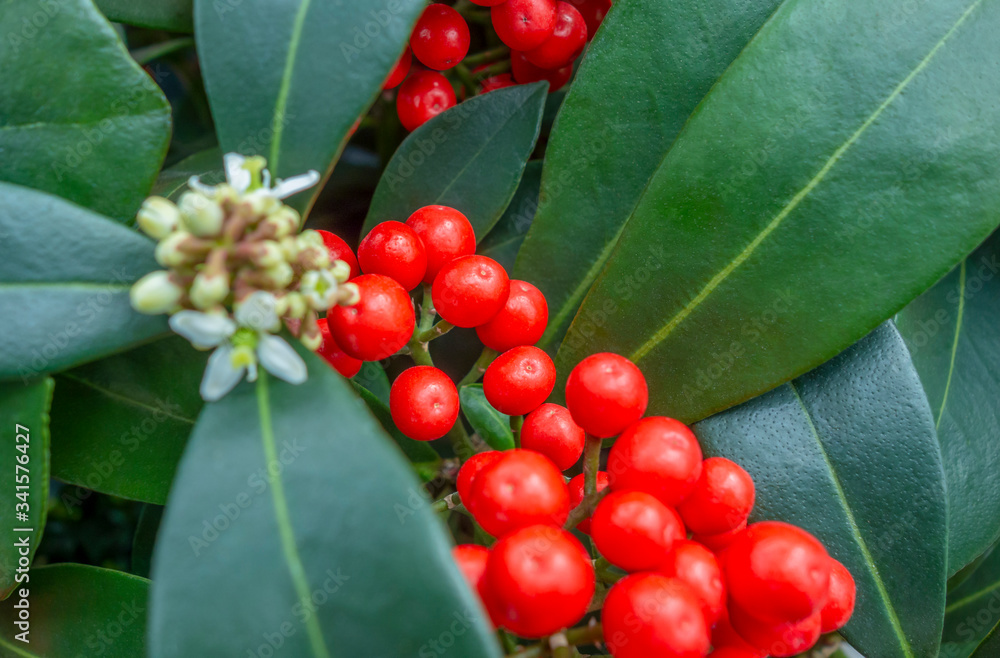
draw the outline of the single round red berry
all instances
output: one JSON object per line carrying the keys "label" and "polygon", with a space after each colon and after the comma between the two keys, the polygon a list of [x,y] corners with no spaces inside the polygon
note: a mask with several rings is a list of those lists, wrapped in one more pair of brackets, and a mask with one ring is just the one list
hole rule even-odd
{"label": "single round red berry", "polygon": [[695,436],[686,425],[674,419],[663,417],[647,417],[633,424],[617,439],[608,456],[607,468],[613,490],[637,490],[646,492],[656,497],[668,506],[676,506],[688,496],[698,482],[702,468],[702,452]]}
{"label": "single round red berry", "polygon": [[476,248],[476,240],[473,228],[466,216],[456,209],[445,206],[433,205],[418,209],[407,219],[406,224],[414,230],[424,243],[427,255],[427,270],[423,282],[431,285],[443,266],[460,257],[474,255]]}
{"label": "single round red berry", "polygon": [[725,614],[726,596],[722,571],[717,559],[709,549],[693,541],[683,539],[674,543],[672,552],[660,566],[659,571],[665,575],[679,579],[689,585],[702,602],[706,619],[711,626]]}
{"label": "single round red berry", "polygon": [[745,521],[735,528],[727,532],[714,535],[695,535],[692,539],[712,550],[715,554],[720,554],[737,539],[747,526],[747,522]]}
{"label": "single round red berry", "polygon": [[543,525],[534,525],[519,530],[499,540],[492,549],[487,563],[485,578],[496,608],[498,623],[520,637],[539,638],[572,626],[581,619],[586,612],[595,591],[595,577],[592,565],[584,547],[569,533],[561,529]]}
{"label": "single round red berry", "polygon": [[395,221],[386,221],[375,226],[361,242],[358,249],[358,258],[362,271],[368,274],[381,274],[396,280],[405,290],[411,290],[420,284],[426,272],[427,260],[425,248],[421,240],[413,229],[403,223]]}
{"label": "single round red berry", "polygon": [[561,405],[546,403],[531,412],[524,420],[520,435],[521,444],[523,448],[536,451],[546,456],[553,461],[559,469],[565,471],[574,465],[581,457],[586,439],[585,432],[573,420],[568,410]]}
{"label": "single round red berry", "polygon": [[486,398],[493,407],[502,413],[512,416],[524,415],[538,408],[555,388],[556,370],[551,358],[541,349],[530,346],[521,346],[509,350],[498,356],[486,370],[483,380],[483,388]]}
{"label": "single round red berry", "polygon": [[[769,521],[750,525],[725,551],[723,563],[727,587],[732,601],[758,618],[770,624],[780,624],[803,619],[820,610],[828,598],[831,560],[822,544],[808,532],[787,523]],[[740,627],[734,623],[734,627],[742,633]]]}
{"label": "single round red berry", "polygon": [[665,561],[676,542],[686,537],[682,523],[676,512],[648,494],[637,491],[622,491],[609,494],[597,505],[591,520],[591,535],[598,550],[610,562],[626,571],[633,572],[654,570]]}
{"label": "single round red berry", "polygon": [[709,627],[702,613],[699,599],[689,586],[679,580],[656,573],[632,574],[617,582],[610,590],[603,606],[602,617],[604,637],[613,658],[702,658],[708,653],[710,638]]}
{"label": "single round red berry", "polygon": [[723,651],[722,656],[729,658],[768,658],[766,653],[752,646],[735,631],[729,621],[728,609],[723,617],[719,619],[712,631],[711,640],[714,652],[709,656],[714,656],[718,652]]}
{"label": "single round red berry", "polygon": [[500,352],[504,352],[512,348],[525,345],[534,345],[543,336],[548,320],[548,309],[547,302],[542,292],[532,284],[518,280],[511,280],[509,296],[503,309],[487,323],[476,327],[477,336],[485,346]]}
{"label": "single round red berry", "polygon": [[472,485],[479,472],[502,456],[502,452],[493,450],[475,454],[464,463],[457,474],[456,487],[461,501],[470,512],[474,514],[473,506]]}
{"label": "single round red berry", "polygon": [[751,476],[739,465],[725,458],[715,457],[703,460],[701,474],[693,490],[678,507],[678,511],[684,520],[686,525],[695,535],[714,535],[727,532],[745,523],[752,511],[755,499],[755,488]]}
{"label": "single round red berry", "polygon": [[474,503],[470,509],[481,526],[494,537],[500,537],[517,529],[537,524],[562,526],[569,514],[569,493],[561,473],[552,462],[539,453],[523,449],[502,452],[500,457],[480,471],[473,479],[471,497]]}
{"label": "single round red berry", "polygon": [[360,290],[360,302],[351,306],[335,306],[328,311],[329,327],[335,341],[350,356],[366,361],[377,361],[393,355],[409,341],[415,327],[415,314],[409,295],[395,280],[377,274],[360,275],[353,280]]}
{"label": "single round red berry", "polygon": [[510,73],[504,73],[494,76],[488,77],[480,82],[480,93],[483,94],[500,89],[518,85]]}
{"label": "single round red berry", "polygon": [[640,370],[628,359],[612,353],[598,353],[585,358],[572,370],[566,385],[566,397],[567,405],[575,420],[587,433],[600,438],[607,438],[618,435],[644,415],[648,402],[648,391],[646,382]]}
{"label": "single round red berry", "polygon": [[821,610],[821,633],[827,633],[835,631],[843,627],[850,619],[854,611],[856,596],[856,585],[852,576],[843,564],[831,558],[831,565],[828,600]]}
{"label": "single round red berry", "polygon": [[410,47],[408,45],[391,71],[383,87],[384,90],[393,89],[402,83],[410,69],[412,62],[412,55]]}
{"label": "single round red berry", "polygon": [[559,1],[557,5],[557,16],[554,31],[541,45],[524,53],[527,60],[536,66],[548,70],[560,69],[569,65],[580,55],[587,41],[587,28],[585,20],[577,9],[567,2]]}
{"label": "single round red berry", "polygon": [[322,230],[317,230],[321,237],[329,253],[332,260],[340,260],[346,262],[350,268],[349,280],[353,279],[361,274],[358,261],[354,253],[348,244],[340,237],[328,231]]}
{"label": "single round red berry", "polygon": [[556,0],[508,0],[502,4],[494,6],[491,11],[492,24],[501,41],[513,50],[526,51],[538,47],[553,33],[556,23]]}
{"label": "single round red berry", "polygon": [[464,58],[468,51],[470,43],[470,33],[468,25],[460,13],[450,6],[438,2],[427,6],[416,23],[410,39],[410,45],[414,55],[423,64],[429,68],[441,71],[452,68]]}
{"label": "single round red berry", "polygon": [[[582,473],[571,479],[568,485],[570,496],[570,509],[574,509],[582,502],[585,497],[585,475]],[[608,477],[606,471],[598,471],[596,479],[596,483],[595,492],[599,492],[608,487]],[[585,534],[590,534],[591,524],[590,516],[577,525],[576,529]]]}
{"label": "single round red berry", "polygon": [[401,123],[406,130],[412,131],[436,116],[456,105],[457,101],[454,89],[444,76],[434,71],[420,71],[405,79],[398,92],[396,101],[397,113]]}
{"label": "single round red berry", "polygon": [[453,558],[466,580],[481,602],[496,625],[497,621],[494,617],[495,604],[486,583],[485,572],[490,550],[483,546],[468,544],[455,546],[452,550]]}
{"label": "single round red berry", "polygon": [[511,65],[512,75],[515,81],[520,84],[527,84],[543,80],[549,82],[549,93],[559,90],[571,79],[573,71],[571,64],[562,68],[551,70],[541,68],[528,61],[524,53],[514,50],[511,54]]}
{"label": "single round red berry", "polygon": [[612,5],[612,0],[566,0],[578,10],[584,19],[588,30],[588,39],[592,39]]}
{"label": "single round red berry", "polygon": [[322,339],[321,345],[316,352],[344,377],[349,378],[353,377],[362,369],[363,361],[354,358],[344,352],[337,344],[330,332],[327,319],[319,318],[318,323]]}
{"label": "single round red berry", "polygon": [[800,654],[813,647],[819,639],[821,624],[819,611],[803,619],[777,624],[771,624],[755,617],[737,605],[732,605],[729,610],[730,622],[737,633],[752,646],[764,652],[773,658],[786,658]]}
{"label": "single round red berry", "polygon": [[390,410],[393,421],[399,430],[406,436],[415,440],[424,441],[434,440],[443,436],[452,429],[458,417],[460,406],[458,391],[454,383],[443,371],[431,366],[416,366],[403,371],[393,383],[390,393]]}
{"label": "single round red berry", "polygon": [[472,328],[488,322],[502,310],[508,297],[510,288],[508,276],[501,265],[494,260],[484,256],[473,255],[457,258],[443,266],[434,281],[432,288],[432,300],[437,313],[446,321],[457,327]]}

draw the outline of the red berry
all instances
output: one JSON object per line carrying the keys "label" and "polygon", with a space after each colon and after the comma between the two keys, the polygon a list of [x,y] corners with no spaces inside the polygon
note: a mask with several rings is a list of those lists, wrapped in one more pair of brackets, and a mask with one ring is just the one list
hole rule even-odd
{"label": "red berry", "polygon": [[470,0],[472,3],[480,6],[489,7],[495,6],[501,4],[507,0]]}
{"label": "red berry", "polygon": [[584,19],[588,30],[588,39],[592,39],[612,5],[612,0],[566,0],[576,7]]}
{"label": "red berry", "polygon": [[[568,485],[570,496],[570,508],[574,509],[582,502],[585,496],[585,475],[581,473],[571,479]],[[598,471],[597,475],[595,492],[599,492],[608,487],[608,477],[606,472],[602,471]],[[591,521],[589,517],[577,525],[576,529],[585,534],[590,534],[591,526]]]}
{"label": "red berry", "polygon": [[730,621],[735,631],[752,646],[765,652],[773,658],[785,658],[797,655],[806,651],[815,645],[819,638],[821,625],[819,611],[803,619],[773,625],[758,619],[736,605],[730,607]]}
{"label": "red berry", "polygon": [[360,290],[360,301],[352,306],[335,306],[328,311],[329,326],[335,341],[350,356],[367,361],[376,361],[393,355],[409,341],[415,326],[415,314],[409,295],[395,280],[377,274],[365,274],[353,280]]}
{"label": "red berry", "polygon": [[477,335],[484,345],[499,352],[504,352],[514,347],[525,345],[534,345],[543,336],[548,320],[548,307],[545,297],[539,289],[530,283],[518,280],[511,280],[509,296],[503,309],[490,321],[476,328]]}
{"label": "red berry", "polygon": [[629,572],[654,570],[666,560],[675,542],[684,539],[686,535],[679,516],[652,496],[638,491],[623,491],[611,493],[601,500],[594,512],[591,522],[591,534],[598,550],[611,563]]}
{"label": "red berry", "polygon": [[583,617],[594,593],[595,579],[593,568],[584,547],[569,533],[559,528],[541,525],[534,525],[519,530],[499,540],[492,549],[487,564],[485,578],[496,608],[499,624],[520,637],[539,638],[572,626]]}
{"label": "red berry", "polygon": [[725,614],[726,596],[721,567],[711,551],[698,543],[683,539],[674,543],[673,550],[667,558],[660,566],[659,571],[665,575],[676,578],[688,584],[701,600],[706,619],[711,626]]}
{"label": "red berry", "polygon": [[381,274],[396,280],[405,290],[411,290],[420,284],[426,272],[427,258],[423,243],[416,233],[408,225],[395,221],[386,221],[375,226],[361,242],[358,249],[358,257],[361,268],[366,274]]}
{"label": "red berry", "polygon": [[766,654],[748,645],[745,648],[732,646],[715,646],[713,641],[713,649],[707,658],[767,658]]}
{"label": "red berry", "polygon": [[316,352],[344,377],[349,378],[353,377],[362,369],[363,361],[350,356],[343,351],[332,337],[328,324],[328,319],[321,318],[317,320],[323,341]]}
{"label": "red berry", "polygon": [[569,493],[561,474],[552,462],[539,453],[521,449],[502,452],[500,457],[480,471],[473,479],[471,497],[473,505],[470,509],[481,526],[494,537],[500,537],[511,531],[537,524],[562,526],[569,514]]}
{"label": "red berry", "polygon": [[475,454],[462,465],[457,475],[456,486],[461,501],[470,512],[474,513],[472,505],[474,500],[471,494],[474,481],[479,472],[502,456],[502,452],[492,450]]}
{"label": "red berry", "polygon": [[484,94],[499,89],[514,86],[517,84],[510,73],[505,73],[487,78],[480,82],[480,93]]}
{"label": "red berry", "polygon": [[476,240],[473,228],[466,216],[457,210],[446,206],[433,205],[418,209],[407,219],[406,224],[412,228],[422,240],[427,254],[427,270],[423,282],[431,285],[443,266],[460,257],[474,255],[476,248]]}
{"label": "red berry", "polygon": [[[787,523],[769,521],[751,525],[726,549],[723,561],[727,587],[732,601],[744,609],[753,611],[754,616],[769,624],[779,624],[802,619],[820,610],[827,600],[831,567],[831,560],[822,544],[808,532]],[[734,627],[742,633],[740,627],[734,623]]]}
{"label": "red berry", "polygon": [[432,298],[435,309],[440,317],[455,326],[469,328],[484,324],[493,318],[504,308],[510,289],[508,276],[501,265],[494,260],[484,256],[473,255],[457,258],[443,266],[434,281],[432,289]]}
{"label": "red berry", "polygon": [[529,345],[511,349],[497,357],[485,372],[483,382],[484,394],[491,405],[500,412],[512,416],[524,415],[538,408],[554,389],[556,375],[556,370],[551,358],[541,349]]}
{"label": "red berry", "polygon": [[538,47],[553,33],[556,23],[556,0],[508,0],[502,4],[494,6],[491,11],[492,24],[501,41],[513,50],[525,51]]}
{"label": "red berry", "polygon": [[457,100],[453,87],[442,74],[432,71],[420,71],[407,78],[398,91],[396,101],[397,113],[402,124],[406,130],[412,131],[436,116],[456,105]]}
{"label": "red berry", "polygon": [[452,554],[460,570],[474,592],[475,592],[496,625],[497,621],[494,617],[494,602],[486,585],[485,574],[486,566],[490,552],[486,547],[469,544],[455,546],[452,550]]}
{"label": "red berry", "polygon": [[669,506],[677,506],[692,491],[699,479],[702,468],[702,452],[695,436],[686,425],[674,419],[663,417],[647,417],[633,424],[616,441],[608,456],[607,468],[613,490],[637,490],[646,492],[656,497]]}
{"label": "red berry", "polygon": [[393,383],[390,393],[390,412],[395,425],[406,436],[419,441],[428,441],[442,437],[453,427],[458,417],[460,406],[458,391],[451,379],[442,371],[431,366],[416,366],[402,372]]}
{"label": "red berry", "polygon": [[349,279],[353,279],[361,273],[357,259],[350,247],[342,238],[328,231],[322,230],[315,231],[320,234],[325,246],[330,254],[331,260],[341,260],[347,263],[350,267],[350,274]]}
{"label": "red berry", "polygon": [[524,84],[545,80],[549,82],[549,93],[559,90],[571,79],[573,71],[571,64],[557,70],[547,70],[536,66],[528,61],[524,53],[513,50],[511,57],[512,76],[517,83]]}
{"label": "red berry", "polygon": [[703,461],[701,474],[693,490],[678,507],[678,511],[684,520],[686,525],[694,534],[707,535],[715,535],[727,532],[745,523],[753,507],[755,498],[755,488],[751,476],[739,465],[725,458],[713,457]]}
{"label": "red berry", "polygon": [[599,353],[586,358],[573,369],[566,384],[566,395],[567,405],[575,420],[587,433],[600,438],[608,438],[619,434],[643,415],[648,403],[648,391],[645,379],[637,367],[626,358],[612,353]]}
{"label": "red berry", "polygon": [[696,594],[684,582],[656,573],[642,573],[628,576],[615,584],[608,593],[602,612],[604,637],[613,658],[702,658],[709,651],[710,631],[701,609],[701,604]]}
{"label": "red berry", "polygon": [[397,87],[405,78],[411,67],[412,61],[412,54],[408,45],[393,68],[384,84],[383,89],[388,90]]}
{"label": "red berry", "polygon": [[586,439],[585,432],[574,422],[568,409],[560,405],[548,403],[542,405],[526,416],[522,427],[520,436],[522,448],[536,451],[546,456],[554,462],[559,469],[565,471],[574,465],[582,455]]}
{"label": "red berry", "polygon": [[693,539],[718,554],[722,552],[738,538],[740,534],[747,526],[747,522],[745,521],[732,530],[715,535],[695,535]]}
{"label": "red berry", "polygon": [[711,656],[715,656],[719,651],[725,650],[722,655],[729,658],[767,658],[766,652],[757,649],[751,645],[738,634],[729,622],[728,611],[722,616],[713,629],[711,638],[713,649]]}
{"label": "red berry", "polygon": [[560,1],[557,5],[557,18],[553,33],[539,46],[524,53],[527,60],[536,66],[548,70],[553,70],[562,68],[572,64],[582,51],[587,41],[587,27],[583,17],[577,9],[569,3]]}
{"label": "red berry", "polygon": [[845,625],[851,617],[854,609],[856,596],[856,585],[852,576],[843,564],[831,558],[831,567],[829,585],[829,597],[821,612],[821,633],[827,633],[836,631]]}
{"label": "red berry", "polygon": [[470,33],[468,25],[459,12],[445,4],[436,3],[428,5],[416,23],[410,39],[410,45],[414,54],[420,62],[431,69],[444,70],[452,68],[464,58],[468,51],[470,43]]}

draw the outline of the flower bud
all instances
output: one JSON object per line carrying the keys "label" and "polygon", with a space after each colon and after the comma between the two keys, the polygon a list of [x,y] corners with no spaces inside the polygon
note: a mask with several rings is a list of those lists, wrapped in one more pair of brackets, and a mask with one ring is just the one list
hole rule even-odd
{"label": "flower bud", "polygon": [[158,263],[165,267],[176,267],[194,262],[192,255],[188,253],[181,248],[181,243],[192,237],[190,233],[180,230],[171,234],[157,244],[154,254]]}
{"label": "flower bud", "polygon": [[325,244],[320,234],[313,230],[305,230],[298,235],[297,238],[299,244],[302,249],[310,247],[315,247],[321,249],[325,249]]}
{"label": "flower bud", "polygon": [[289,207],[280,205],[277,209],[269,214],[263,223],[272,226],[276,237],[281,238],[295,234],[298,230],[300,225],[301,219],[300,215],[293,209]]}
{"label": "flower bud", "polygon": [[335,304],[337,300],[338,285],[336,280],[328,270],[312,270],[305,273],[301,279],[299,290],[312,309],[318,311],[325,311]]}
{"label": "flower bud", "polygon": [[257,251],[253,259],[255,265],[265,268],[269,268],[285,261],[285,255],[279,243],[271,240],[266,240],[257,243],[255,246]]}
{"label": "flower bud", "polygon": [[168,271],[156,271],[146,275],[137,281],[130,289],[130,301],[133,308],[138,312],[152,315],[166,313],[175,308],[180,301],[183,291],[178,285],[171,280]]}
{"label": "flower bud", "polygon": [[327,270],[330,266],[330,256],[327,249],[308,246],[301,250],[296,260],[298,264],[302,269],[309,270]]}
{"label": "flower bud", "polygon": [[286,315],[287,317],[300,320],[304,317],[308,310],[308,305],[302,295],[296,292],[291,292],[285,296],[288,304]]}
{"label": "flower bud", "polygon": [[279,243],[286,260],[290,262],[294,261],[298,257],[299,251],[298,241],[293,237],[289,236],[281,239]]}
{"label": "flower bud", "polygon": [[351,306],[357,304],[360,300],[360,290],[356,283],[346,283],[338,287],[338,294],[337,301],[340,306]]}
{"label": "flower bud", "polygon": [[242,202],[247,206],[250,215],[267,218],[282,207],[281,201],[264,190],[257,190],[243,196]]}
{"label": "flower bud", "polygon": [[317,317],[315,313],[308,313],[301,326],[300,334],[299,338],[303,345],[308,349],[312,351],[318,350],[322,343],[323,338],[317,322]]}
{"label": "flower bud", "polygon": [[341,284],[346,283],[350,276],[351,269],[349,264],[342,260],[334,260],[330,269],[330,270],[336,281]]}
{"label": "flower bud", "polygon": [[227,273],[211,273],[203,271],[195,277],[189,295],[192,303],[198,310],[207,310],[224,301],[229,294],[230,288]]}
{"label": "flower bud", "polygon": [[180,222],[180,211],[174,203],[162,197],[152,196],[144,201],[137,215],[137,221],[139,228],[149,236],[157,240],[161,240],[177,229]]}
{"label": "flower bud", "polygon": [[265,269],[265,275],[272,283],[273,287],[278,289],[285,288],[294,280],[294,272],[291,266],[285,262],[280,262],[275,265]]}
{"label": "flower bud", "polygon": [[197,192],[188,192],[181,197],[179,206],[182,214],[185,226],[195,235],[203,237],[218,235],[222,229],[224,217],[223,211],[218,202],[212,200]]}

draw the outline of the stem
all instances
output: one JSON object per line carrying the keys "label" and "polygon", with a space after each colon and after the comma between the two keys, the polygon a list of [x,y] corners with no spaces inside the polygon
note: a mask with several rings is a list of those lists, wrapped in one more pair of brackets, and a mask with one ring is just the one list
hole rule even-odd
{"label": "stem", "polygon": [[447,333],[455,326],[444,320],[442,320],[429,329],[417,332],[416,339],[422,343],[426,343]]}
{"label": "stem", "polygon": [[450,431],[446,435],[449,439],[452,445],[455,455],[463,463],[473,456],[476,452],[466,431],[462,423],[463,421],[459,417]]}
{"label": "stem", "polygon": [[420,317],[419,324],[417,328],[418,332],[423,332],[429,330],[433,324],[434,317],[436,316],[436,311],[433,306],[432,293],[432,287],[428,284],[423,284],[423,295],[420,308]]}
{"label": "stem", "polygon": [[141,65],[145,65],[152,61],[187,47],[195,45],[193,37],[182,37],[174,39],[136,49],[131,53],[136,62]]}
{"label": "stem", "polygon": [[574,528],[580,523],[592,515],[597,505],[610,491],[606,488],[600,491],[596,491],[586,496],[570,513],[564,526],[565,529],[570,530]]}
{"label": "stem", "polygon": [[458,384],[458,388],[474,383],[480,378],[487,368],[495,359],[499,355],[496,351],[485,347],[475,363],[467,374]]}
{"label": "stem", "polygon": [[434,364],[432,359],[426,342],[420,342],[415,334],[408,344],[410,351],[410,356],[417,365],[428,366],[433,366]]}
{"label": "stem", "polygon": [[458,63],[453,69],[470,97],[476,95],[478,90],[477,84],[467,66],[462,63]]}
{"label": "stem", "polygon": [[[603,640],[603,632],[601,624],[597,623],[593,623],[592,625],[574,628],[564,632],[565,638],[569,646],[573,646],[593,644]],[[549,647],[547,643],[538,643],[524,649],[514,654],[510,654],[509,658],[539,658],[546,655]]]}
{"label": "stem", "polygon": [[521,431],[524,421],[524,416],[510,416],[510,425],[513,435],[515,448],[521,448]]}
{"label": "stem", "polygon": [[625,575],[614,571],[612,565],[604,557],[599,557],[594,563],[595,573],[599,581],[606,584],[613,584],[625,576]]}
{"label": "stem", "polygon": [[508,72],[511,67],[510,60],[505,60],[496,63],[478,72],[477,75],[480,79],[485,79],[500,74]]}
{"label": "stem", "polygon": [[466,57],[462,62],[469,67],[473,67],[489,62],[493,62],[504,57],[510,53],[510,48],[504,45],[472,55]]}
{"label": "stem", "polygon": [[585,481],[584,492],[586,496],[590,496],[596,492],[597,476],[600,466],[600,460],[602,445],[602,439],[587,434],[584,452],[584,467]]}
{"label": "stem", "polygon": [[463,506],[457,492],[454,492],[436,501],[431,504],[432,511],[437,513],[442,512],[456,510]]}

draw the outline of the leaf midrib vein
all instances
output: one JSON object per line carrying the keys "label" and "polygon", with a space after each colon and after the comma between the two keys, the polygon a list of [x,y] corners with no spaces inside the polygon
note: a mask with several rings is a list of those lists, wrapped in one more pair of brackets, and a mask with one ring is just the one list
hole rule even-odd
{"label": "leaf midrib vein", "polygon": [[987,595],[988,594],[996,592],[999,587],[1000,589],[1000,579],[988,586],[969,595],[953,603],[945,608],[945,612],[946,614],[955,610],[963,607]]}
{"label": "leaf midrib vein", "polygon": [[152,413],[160,413],[167,417],[189,425],[194,426],[196,421],[192,419],[172,413],[163,408],[157,407],[110,390],[82,377],[76,376],[67,371],[58,374],[55,376],[64,378],[90,388],[101,395],[128,405],[134,406]]}
{"label": "leaf midrib vein", "polygon": [[312,0],[303,0],[298,9],[294,21],[282,78],[272,118],[272,130],[273,138],[271,146],[268,166],[273,175],[277,175],[280,151],[282,143],[284,126],[286,122],[284,118],[286,112],[289,99],[294,68],[306,19]]}
{"label": "leaf midrib vein", "polygon": [[935,425],[935,430],[939,429],[944,414],[950,391],[950,388],[953,378],[957,352],[962,327],[965,303],[966,269],[967,260],[963,260],[960,266],[959,289],[959,300],[955,330],[951,351],[948,373],[946,379],[945,388]]}

